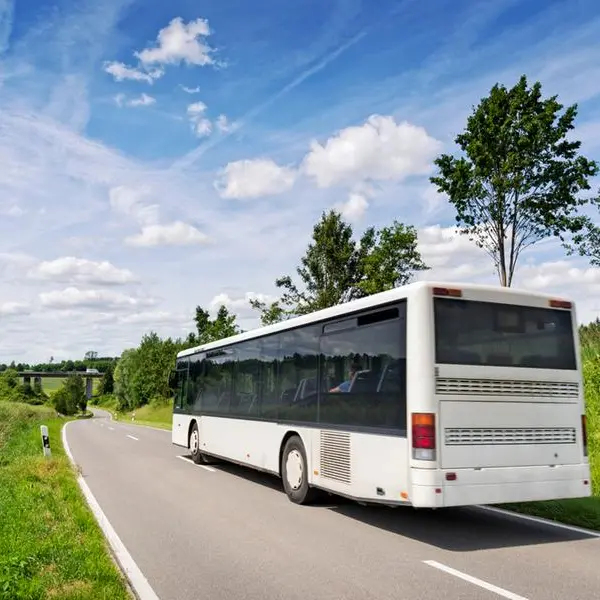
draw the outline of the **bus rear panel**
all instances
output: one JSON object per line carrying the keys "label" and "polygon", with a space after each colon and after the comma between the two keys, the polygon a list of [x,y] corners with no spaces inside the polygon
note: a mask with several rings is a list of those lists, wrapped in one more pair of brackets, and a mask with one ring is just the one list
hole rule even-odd
{"label": "bus rear panel", "polygon": [[427,350],[435,371],[429,386],[422,386],[421,392],[430,391],[433,401],[409,402],[411,454],[411,501],[413,505],[434,507],[517,502],[591,496],[590,476],[585,435],[585,415],[574,307],[570,302],[504,291],[432,287],[429,291],[431,318],[429,322],[432,344],[419,355],[425,361]]}

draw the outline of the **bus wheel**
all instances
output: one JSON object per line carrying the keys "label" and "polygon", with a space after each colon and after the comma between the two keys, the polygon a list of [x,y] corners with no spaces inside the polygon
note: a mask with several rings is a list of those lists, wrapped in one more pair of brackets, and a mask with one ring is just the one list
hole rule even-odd
{"label": "bus wheel", "polygon": [[198,427],[195,421],[190,432],[189,442],[189,446],[191,453],[192,460],[197,464],[203,464],[202,455],[200,451],[200,443],[199,432]]}
{"label": "bus wheel", "polygon": [[317,495],[317,491],[309,486],[308,481],[308,472],[306,455],[302,440],[297,436],[291,436],[286,443],[282,456],[281,472],[284,490],[291,501],[298,504],[307,504],[313,501]]}

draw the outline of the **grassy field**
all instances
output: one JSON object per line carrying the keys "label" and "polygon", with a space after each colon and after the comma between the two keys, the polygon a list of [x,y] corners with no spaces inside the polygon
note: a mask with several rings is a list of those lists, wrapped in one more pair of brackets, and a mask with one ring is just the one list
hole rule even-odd
{"label": "grassy field", "polygon": [[[122,600],[130,598],[123,576],[112,560],[105,540],[77,485],[75,471],[64,453],[60,439],[60,431],[66,420],[57,418],[54,410],[46,407],[36,407],[9,402],[0,402],[0,516],[0,600],[39,600],[43,599],[78,600]],[[42,457],[39,424],[48,425],[52,452],[52,458]]]}
{"label": "grassy field", "polygon": [[[63,386],[66,380],[65,378],[42,377],[42,389],[46,394],[50,394]],[[97,378],[93,380],[93,390],[96,391],[101,379]],[[22,383],[22,377],[21,380]],[[32,383],[33,386],[33,380]]]}
{"label": "grassy field", "polygon": [[147,405],[139,408],[133,411],[119,412],[117,408],[117,401],[112,395],[98,399],[97,403],[92,405],[102,409],[107,410],[113,414],[113,418],[123,421],[127,421],[135,424],[151,426],[169,430],[172,428],[172,403],[159,403]]}

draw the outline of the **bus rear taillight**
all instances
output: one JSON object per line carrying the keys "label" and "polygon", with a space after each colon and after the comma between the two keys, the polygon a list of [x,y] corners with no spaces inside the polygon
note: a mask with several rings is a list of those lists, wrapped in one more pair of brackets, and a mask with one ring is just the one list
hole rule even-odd
{"label": "bus rear taillight", "polygon": [[412,453],[413,459],[420,460],[436,460],[436,440],[435,417],[434,413],[412,413]]}
{"label": "bus rear taillight", "polygon": [[584,413],[581,417],[582,427],[582,436],[583,446],[584,456],[588,456],[587,435],[586,419],[586,415]]}

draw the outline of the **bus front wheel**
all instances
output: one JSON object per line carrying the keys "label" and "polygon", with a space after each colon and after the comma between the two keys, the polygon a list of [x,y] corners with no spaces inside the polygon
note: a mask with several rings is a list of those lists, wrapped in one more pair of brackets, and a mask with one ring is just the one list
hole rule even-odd
{"label": "bus front wheel", "polygon": [[200,451],[200,439],[198,426],[196,422],[194,422],[190,432],[188,445],[191,453],[192,460],[197,464],[212,464],[218,461]]}
{"label": "bus front wheel", "polygon": [[303,443],[299,437],[294,435],[287,440],[282,454],[281,473],[284,490],[290,500],[297,504],[307,504],[315,500],[318,495],[318,491],[308,485],[308,471],[306,455]]}

